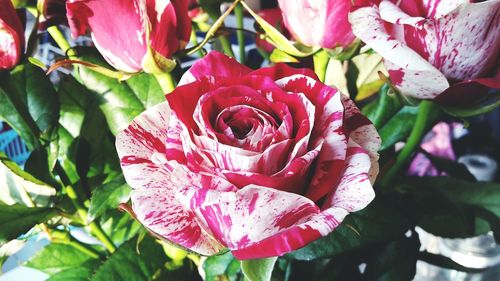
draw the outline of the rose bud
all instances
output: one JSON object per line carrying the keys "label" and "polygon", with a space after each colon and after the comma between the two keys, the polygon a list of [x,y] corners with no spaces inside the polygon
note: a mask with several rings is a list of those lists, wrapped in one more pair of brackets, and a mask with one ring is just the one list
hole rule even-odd
{"label": "rose bud", "polygon": [[24,28],[19,18],[13,5],[10,0],[0,0],[0,70],[12,68],[19,63],[20,59],[23,54],[25,46]]}
{"label": "rose bud", "polygon": [[372,184],[378,172],[377,152],[381,140],[371,122],[363,116],[351,100],[335,89],[319,82],[315,74],[309,69],[297,69],[281,64],[255,71],[218,52],[212,52],[193,65],[182,78],[179,86],[167,96],[167,101],[145,111],[117,136],[116,144],[125,178],[132,188],[131,198],[133,211],[140,222],[158,236],[204,255],[213,255],[228,247],[237,259],[251,259],[282,255],[299,248],[333,231],[349,213],[362,209],[370,203],[375,196]]}
{"label": "rose bud", "polygon": [[497,71],[500,47],[500,0],[483,1],[476,3],[464,0],[418,1],[391,1],[383,0],[380,4],[363,7],[355,7],[350,15],[350,21],[353,27],[354,34],[383,57],[393,85],[405,95],[420,99],[432,99],[445,104],[465,105],[487,94],[489,87],[500,88],[500,78],[494,78]]}
{"label": "rose bud", "polygon": [[191,23],[188,13],[188,1],[180,0],[135,0],[131,1],[113,0],[68,0],[67,5],[67,14],[73,37],[84,35],[89,28],[93,41],[97,48],[108,62],[117,69],[126,72],[137,72],[143,70],[148,71],[152,64],[161,64],[164,59],[171,58],[176,51],[185,47],[189,39],[191,30]]}
{"label": "rose bud", "polygon": [[295,39],[306,46],[315,46],[330,49],[338,47],[348,48],[354,42],[356,38],[352,32],[350,23],[348,21],[348,14],[352,5],[352,0],[278,0],[279,6],[282,12],[285,25]]}

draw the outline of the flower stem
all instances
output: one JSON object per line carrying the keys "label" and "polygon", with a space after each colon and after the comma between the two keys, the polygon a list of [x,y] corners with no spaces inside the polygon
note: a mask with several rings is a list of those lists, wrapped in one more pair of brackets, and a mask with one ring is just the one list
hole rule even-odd
{"label": "flower stem", "polygon": [[[193,46],[194,46],[198,45],[197,34],[196,36],[196,31],[193,29],[190,36],[190,41]],[[197,55],[201,58],[205,57],[204,56],[204,54],[202,50],[201,49],[197,51]]]}
{"label": "flower stem", "polygon": [[154,74],[154,75],[163,91],[164,94],[168,94],[172,92],[175,88],[176,87],[176,83],[171,74],[172,73],[163,73],[159,74]]}
{"label": "flower stem", "polygon": [[61,182],[68,197],[77,211],[77,214],[83,223],[88,225],[90,229],[90,233],[102,242],[105,248],[112,254],[116,249],[116,247],[109,237],[107,236],[98,224],[94,221],[87,224],[88,213],[77,193],[71,185],[66,173],[62,167],[59,162],[56,162],[55,169],[56,173],[59,175]]}
{"label": "flower stem", "polygon": [[76,58],[77,56],[76,52],[71,47],[65,36],[57,26],[51,26],[47,28],[47,30],[51,36],[61,49],[62,51],[66,53],[69,58]]}
{"label": "flower stem", "polygon": [[418,147],[421,141],[428,129],[435,121],[439,115],[438,107],[431,101],[427,100],[423,100],[419,106],[416,122],[405,145],[398,155],[395,162],[384,176],[381,178],[380,183],[382,190],[387,191],[391,189],[394,181],[406,166],[410,159],[413,153]]}
{"label": "flower stem", "polygon": [[241,3],[240,3],[235,7],[234,12],[236,17],[238,30],[236,31],[239,48],[239,60],[241,64],[245,64],[246,59],[245,44],[245,38],[243,29],[244,27],[244,14],[243,7]]}
{"label": "flower stem", "polygon": [[[189,53],[194,53],[200,49],[206,44],[219,28],[224,27],[224,21],[226,17],[230,14],[241,1],[242,0],[235,0],[231,6],[220,16],[217,10],[213,8],[207,7],[206,11],[213,22],[212,27],[208,30],[204,39],[198,46],[192,49]],[[228,39],[224,36],[219,36],[219,40],[225,53],[230,56],[234,58],[234,53],[232,49],[231,45]]]}
{"label": "flower stem", "polygon": [[[106,249],[112,254],[116,249],[116,247],[108,236],[104,232],[96,222],[92,220],[88,225],[92,234],[98,239],[102,242]],[[71,185],[66,185],[65,189],[68,196],[71,200],[74,206],[77,210],[77,213],[82,221],[86,224],[88,214],[87,210],[86,210],[78,197],[77,193]]]}

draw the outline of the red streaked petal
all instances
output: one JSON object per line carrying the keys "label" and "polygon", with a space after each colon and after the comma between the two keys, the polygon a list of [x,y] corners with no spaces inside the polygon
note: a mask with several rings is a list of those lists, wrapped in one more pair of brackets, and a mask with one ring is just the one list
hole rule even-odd
{"label": "red streaked petal", "polygon": [[229,78],[234,77],[240,77],[247,74],[251,72],[251,69],[241,64],[234,59],[216,51],[212,51],[202,59],[193,64],[189,70],[183,75],[178,85],[182,85],[190,83],[200,79],[201,78],[206,76],[221,77]]}
{"label": "red streaked petal", "polygon": [[379,15],[377,7],[364,7],[357,9],[350,14],[350,21],[352,25],[354,34],[362,40],[369,46],[382,56],[391,77],[392,82],[403,94],[422,99],[430,99],[435,97],[447,88],[449,84],[446,78],[441,72],[401,41],[396,40],[388,34],[383,22]]}

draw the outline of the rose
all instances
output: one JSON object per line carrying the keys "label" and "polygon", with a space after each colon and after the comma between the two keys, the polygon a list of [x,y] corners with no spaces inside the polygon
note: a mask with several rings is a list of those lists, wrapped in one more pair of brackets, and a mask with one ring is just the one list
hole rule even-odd
{"label": "rose", "polygon": [[73,37],[85,34],[86,30],[90,29],[93,40],[97,48],[109,63],[117,69],[126,72],[136,72],[148,68],[153,57],[156,63],[164,61],[159,56],[170,58],[178,50],[184,48],[189,39],[191,31],[191,23],[188,14],[188,1],[178,0],[135,0],[131,1],[113,0],[68,0],[67,5],[67,15]]}
{"label": "rose", "polygon": [[348,21],[348,14],[352,5],[352,0],[324,0],[320,1],[316,0],[278,0],[279,5],[283,16],[285,25],[295,39],[308,46],[318,46],[323,48],[332,49],[339,47],[348,48],[356,39],[352,32],[350,23]]}
{"label": "rose", "polygon": [[499,77],[493,78],[498,70],[498,62],[500,47],[500,1],[496,0],[473,3],[465,0],[455,1],[450,0],[432,1],[425,0],[413,1],[390,1],[384,0],[378,5],[357,8],[349,15],[353,28],[354,34],[383,57],[392,82],[403,94],[420,99],[434,99],[443,103],[466,104],[488,92],[487,86],[500,88]]}
{"label": "rose", "polygon": [[10,0],[0,0],[0,70],[13,68],[19,61],[24,51],[24,29],[13,5]]}
{"label": "rose", "polygon": [[378,171],[377,156],[380,139],[373,125],[360,112],[351,100],[336,90],[319,82],[313,72],[307,69],[295,69],[282,64],[254,71],[217,52],[213,52],[194,64],[181,80],[180,85],[167,97],[167,101],[147,110],[135,119],[132,124],[117,136],[116,146],[126,180],[133,189],[131,194],[132,208],[138,220],[154,233],[203,255],[212,255],[227,247],[240,259],[260,258],[280,255],[302,247],[312,241],[333,231],[348,213],[364,208],[374,197],[372,183]]}

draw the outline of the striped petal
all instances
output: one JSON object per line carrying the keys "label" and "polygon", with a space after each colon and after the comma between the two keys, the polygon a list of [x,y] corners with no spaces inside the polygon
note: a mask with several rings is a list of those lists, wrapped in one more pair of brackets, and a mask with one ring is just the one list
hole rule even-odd
{"label": "striped petal", "polygon": [[315,147],[321,144],[316,166],[311,183],[306,192],[306,196],[315,202],[330,192],[338,179],[335,175],[339,175],[344,165],[347,141],[343,130],[343,114],[344,108],[341,101],[341,94],[335,89],[325,85],[309,77],[301,75],[294,75],[289,77],[278,80],[276,83],[282,86],[284,90],[297,93],[304,93],[306,96],[316,107],[314,128],[311,134],[311,145]]}
{"label": "striped petal", "polygon": [[224,55],[216,51],[212,51],[201,60],[198,60],[180,79],[179,85],[187,84],[195,81],[207,76],[220,77],[224,77],[228,78],[233,77],[240,77],[251,72],[251,69],[239,63],[233,58]]}
{"label": "striped petal", "polygon": [[391,36],[386,29],[383,21],[380,17],[378,8],[374,6],[357,8],[350,14],[349,19],[352,25],[354,34],[383,57],[393,84],[404,94],[413,97],[423,99],[432,99],[448,88],[449,84],[445,76],[439,70],[404,43]]}
{"label": "striped petal", "polygon": [[180,170],[175,168],[175,163],[170,164],[165,156],[166,125],[169,119],[170,111],[168,104],[164,102],[147,110],[136,118],[131,125],[117,136],[116,145],[124,174],[128,184],[135,190],[131,193],[134,213],[139,221],[152,231],[171,241],[197,252],[207,255],[215,254],[221,249],[221,245],[209,235],[190,210],[185,208],[175,200],[175,193],[183,186],[179,183],[186,185],[192,182],[199,185],[200,180],[195,176],[188,176]]}

